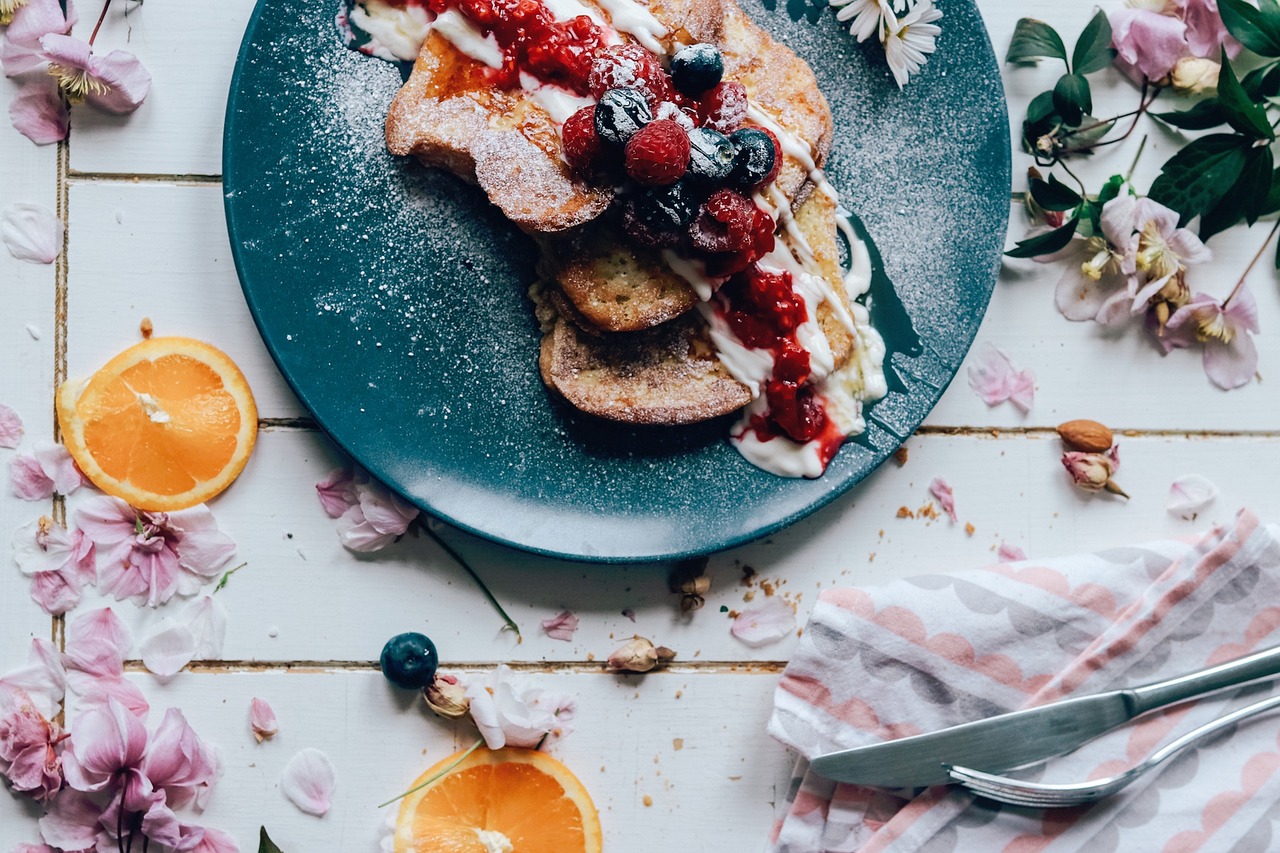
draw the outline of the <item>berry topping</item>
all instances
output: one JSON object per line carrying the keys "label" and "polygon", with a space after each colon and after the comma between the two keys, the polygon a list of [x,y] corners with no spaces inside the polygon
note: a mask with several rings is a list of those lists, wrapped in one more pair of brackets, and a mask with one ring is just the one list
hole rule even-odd
{"label": "berry topping", "polygon": [[695,126],[696,111],[682,107],[670,101],[661,101],[654,110],[655,118],[676,120],[687,132],[693,130]]}
{"label": "berry topping", "polygon": [[652,114],[645,97],[639,90],[630,88],[613,88],[602,94],[594,113],[594,123],[597,134],[604,141],[613,144],[624,144],[642,127],[652,119]]}
{"label": "berry topping", "polygon": [[651,188],[629,195],[624,201],[622,207],[623,224],[625,232],[644,245],[655,247],[671,247],[677,245],[698,209],[697,202],[685,182],[678,182],[671,185]]}
{"label": "berry topping", "polygon": [[720,82],[724,71],[723,59],[719,50],[711,44],[700,43],[683,48],[676,53],[671,62],[671,75],[677,89],[684,94],[697,97]]}
{"label": "berry topping", "polygon": [[635,89],[644,94],[650,108],[656,110],[661,102],[672,99],[674,92],[670,77],[653,54],[638,44],[615,45],[597,53],[591,63],[588,84],[591,95],[599,99],[610,89],[621,88]]}
{"label": "berry topping", "polygon": [[607,152],[595,129],[594,117],[596,108],[594,105],[580,109],[566,120],[561,131],[564,156],[572,170],[580,177],[587,178],[603,170],[607,162]]}
{"label": "berry topping", "polygon": [[694,246],[707,252],[716,253],[737,253],[749,250],[753,242],[752,235],[757,209],[751,200],[733,190],[723,189],[712,194],[699,211],[690,231],[690,237]]}
{"label": "berry topping", "polygon": [[438,665],[438,656],[435,646],[429,638],[420,633],[410,632],[397,635],[388,641],[381,652],[380,663],[384,676],[396,686],[406,689],[419,689],[433,683]]}
{"label": "berry topping", "polygon": [[684,175],[688,167],[691,147],[689,137],[683,128],[675,121],[667,119],[657,119],[646,125],[635,133],[625,145],[625,167],[628,175],[640,184],[651,186],[672,184]]}
{"label": "berry topping", "polygon": [[743,190],[750,190],[774,180],[781,167],[782,159],[780,146],[775,136],[767,130],[754,127],[746,127],[733,132],[730,137],[737,151],[729,181],[733,186]]}
{"label": "berry topping", "polygon": [[702,97],[699,112],[702,126],[727,134],[737,129],[746,117],[747,107],[747,95],[745,87],[740,83],[729,81],[722,81],[714,87]]}
{"label": "berry topping", "polygon": [[730,139],[720,132],[707,128],[696,128],[689,132],[691,151],[689,170],[694,177],[713,183],[718,183],[727,179],[734,167],[736,150]]}

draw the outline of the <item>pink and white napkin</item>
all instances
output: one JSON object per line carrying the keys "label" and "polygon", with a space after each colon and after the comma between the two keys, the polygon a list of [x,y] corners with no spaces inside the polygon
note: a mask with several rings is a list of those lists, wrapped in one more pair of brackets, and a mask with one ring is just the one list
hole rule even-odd
{"label": "pink and white napkin", "polygon": [[[992,804],[953,786],[894,792],[831,782],[808,772],[808,758],[825,752],[888,740],[1063,698],[1167,678],[1280,644],[1280,527],[1266,527],[1245,510],[1231,524],[1191,541],[1169,541],[1069,557],[1001,564],[975,571],[917,577],[874,588],[823,591],[779,686],[769,732],[801,754],[773,829],[770,849],[776,853],[883,853],[963,851],[1038,853],[1129,851],[1266,851],[1280,849],[1280,714],[1243,723],[1229,736],[1176,758],[1110,799],[1078,809],[1043,811]],[[1134,722],[1024,777],[1057,783],[1118,773],[1181,734],[1279,688],[1268,683],[1185,704]]]}

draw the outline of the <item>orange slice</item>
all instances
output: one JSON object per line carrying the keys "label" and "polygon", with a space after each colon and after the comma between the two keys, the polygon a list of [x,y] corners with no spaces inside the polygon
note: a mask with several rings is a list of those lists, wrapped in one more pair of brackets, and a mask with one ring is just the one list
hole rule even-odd
{"label": "orange slice", "polygon": [[244,374],[225,353],[201,341],[183,337],[158,337],[143,341],[114,357],[87,380],[63,382],[56,396],[57,415],[65,445],[78,466],[95,486],[141,510],[172,511],[200,504],[224,490],[243,470],[257,438],[257,409]]}
{"label": "orange slice", "polygon": [[[507,748],[495,752],[481,747],[434,783],[406,797],[400,808],[394,839],[394,853],[600,853],[604,847],[598,814],[583,784],[559,761],[538,750]],[[448,767],[459,755],[450,756],[425,772],[411,788]]]}

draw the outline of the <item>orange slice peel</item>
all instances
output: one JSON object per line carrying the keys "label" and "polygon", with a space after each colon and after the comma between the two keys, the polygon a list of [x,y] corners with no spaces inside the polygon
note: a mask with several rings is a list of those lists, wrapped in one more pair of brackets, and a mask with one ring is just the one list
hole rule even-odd
{"label": "orange slice peel", "polygon": [[87,380],[63,382],[56,395],[57,414],[63,442],[80,469],[96,487],[144,511],[176,511],[205,502],[227,488],[242,471],[254,447],[257,433],[257,408],[246,378],[229,356],[213,346],[191,338],[170,336],[147,339],[116,355]]}

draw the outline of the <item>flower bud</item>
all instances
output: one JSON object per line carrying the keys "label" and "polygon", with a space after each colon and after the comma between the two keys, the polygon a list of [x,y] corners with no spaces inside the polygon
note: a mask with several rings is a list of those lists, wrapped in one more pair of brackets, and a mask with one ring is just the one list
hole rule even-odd
{"label": "flower bud", "polygon": [[651,641],[642,637],[636,636],[609,655],[608,666],[612,670],[642,673],[650,671],[657,665],[659,658],[656,648]]}
{"label": "flower bud", "polygon": [[1217,89],[1219,74],[1221,67],[1219,63],[1211,59],[1189,56],[1178,60],[1171,72],[1171,83],[1176,92],[1198,94]]}
{"label": "flower bud", "polygon": [[1129,497],[1110,479],[1119,466],[1118,447],[1113,447],[1106,453],[1071,451],[1064,453],[1061,461],[1075,485],[1087,491],[1095,492],[1105,490],[1122,496]]}
{"label": "flower bud", "polygon": [[424,701],[435,714],[446,719],[455,719],[463,717],[469,712],[470,702],[465,689],[454,675],[437,674],[432,684],[423,689]]}

